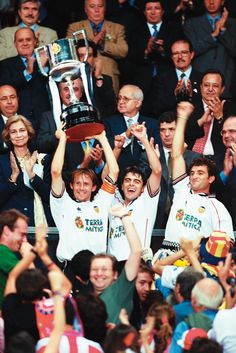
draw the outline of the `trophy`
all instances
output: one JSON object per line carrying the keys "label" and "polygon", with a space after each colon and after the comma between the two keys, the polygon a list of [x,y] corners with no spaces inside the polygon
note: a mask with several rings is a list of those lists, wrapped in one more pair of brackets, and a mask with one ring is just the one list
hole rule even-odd
{"label": "trophy", "polygon": [[[36,48],[35,53],[39,68],[42,74],[55,82],[65,82],[70,92],[70,104],[66,107],[61,115],[61,120],[65,122],[65,129],[69,141],[83,141],[87,139],[87,136],[92,136],[101,133],[104,129],[104,125],[100,122],[96,108],[92,104],[89,90],[88,81],[91,77],[87,77],[85,63],[87,59],[89,48],[85,30],[80,30],[73,33],[73,38],[66,38],[57,40],[49,44]],[[82,79],[87,102],[80,102],[75,95],[73,87],[73,80],[79,77]],[[86,51],[85,62],[80,62],[77,53],[76,46],[79,36],[83,37],[86,47]]]}

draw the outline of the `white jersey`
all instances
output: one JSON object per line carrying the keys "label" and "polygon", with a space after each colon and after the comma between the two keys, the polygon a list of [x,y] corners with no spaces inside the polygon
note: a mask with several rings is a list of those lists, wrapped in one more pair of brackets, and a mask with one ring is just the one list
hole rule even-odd
{"label": "white jersey", "polygon": [[213,195],[201,194],[195,194],[191,191],[188,176],[184,175],[173,183],[175,193],[170,213],[166,227],[165,236],[166,241],[179,243],[179,238],[184,237],[192,240],[199,236],[208,237],[214,231],[221,231],[225,232],[234,240],[232,220],[230,215],[223,204],[216,199]]}
{"label": "white jersey", "polygon": [[50,204],[52,215],[59,232],[59,241],[57,249],[57,256],[60,261],[71,260],[74,255],[80,251],[87,249],[91,251],[95,254],[106,251],[106,245],[108,221],[108,213],[114,195],[115,187],[105,180],[102,186],[95,197],[93,201],[81,202],[74,201],[65,190],[62,196],[58,197],[51,192],[50,200]]}
{"label": "white jersey", "polygon": [[[143,247],[150,247],[152,233],[156,216],[158,202],[160,193],[159,192],[159,188],[152,196],[148,182],[142,194],[136,199],[127,205],[126,206],[131,214],[132,221],[139,236]],[[116,257],[118,261],[128,260],[127,259],[130,253],[130,249],[128,241],[126,237],[122,223],[120,219],[116,217],[109,215],[109,222],[108,245],[108,252]],[[114,196],[113,205],[120,203],[124,204],[124,200],[122,198],[117,188]]]}

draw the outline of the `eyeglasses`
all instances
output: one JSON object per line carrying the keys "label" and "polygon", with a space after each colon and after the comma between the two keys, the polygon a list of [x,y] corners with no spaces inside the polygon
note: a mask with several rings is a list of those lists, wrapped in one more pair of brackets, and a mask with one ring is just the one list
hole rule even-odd
{"label": "eyeglasses", "polygon": [[137,99],[128,97],[124,96],[120,96],[119,94],[118,99],[118,101],[124,101],[122,102],[127,103],[132,100],[136,100]]}
{"label": "eyeglasses", "polygon": [[221,132],[221,136],[225,136],[227,133],[231,135],[236,133],[236,130],[234,129],[231,129],[227,130],[222,130]]}
{"label": "eyeglasses", "polygon": [[191,52],[186,50],[187,51],[182,50],[184,51],[174,52],[172,53],[172,57],[178,57],[179,55],[184,56],[186,56]]}

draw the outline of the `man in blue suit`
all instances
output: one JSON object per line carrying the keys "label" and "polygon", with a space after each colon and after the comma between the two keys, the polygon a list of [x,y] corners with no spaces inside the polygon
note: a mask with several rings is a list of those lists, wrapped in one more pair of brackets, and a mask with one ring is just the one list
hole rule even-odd
{"label": "man in blue suit", "polygon": [[132,125],[145,123],[149,140],[152,136],[154,139],[154,143],[161,146],[161,142],[159,133],[159,129],[157,121],[151,118],[143,116],[139,112],[142,105],[143,97],[143,92],[138,86],[132,85],[125,85],[119,91],[117,108],[119,112],[119,114],[110,117],[104,120],[105,127],[107,136],[111,146],[114,146],[114,139],[116,135],[122,135],[126,138],[118,162],[120,170],[124,170],[127,166],[135,165],[139,166],[140,162],[140,158],[144,148],[137,138],[131,134],[131,127]]}

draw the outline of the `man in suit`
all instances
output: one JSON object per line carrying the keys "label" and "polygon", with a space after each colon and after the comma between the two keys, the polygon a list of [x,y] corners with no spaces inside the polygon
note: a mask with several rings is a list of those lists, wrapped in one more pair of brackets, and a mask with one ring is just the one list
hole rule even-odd
{"label": "man in suit", "polygon": [[32,124],[35,130],[37,131],[39,122],[38,120],[42,112],[49,109],[49,99],[46,87],[47,82],[47,78],[43,76],[40,72],[34,56],[34,49],[36,46],[36,38],[34,32],[29,28],[19,28],[15,34],[15,46],[18,54],[17,56],[0,61],[0,85],[4,85],[9,84],[16,88],[19,96],[19,113],[25,116]]}
{"label": "man in suit", "polygon": [[161,146],[161,142],[157,123],[154,119],[144,116],[139,113],[143,99],[143,92],[139,87],[132,85],[125,85],[119,91],[117,108],[119,112],[119,114],[110,117],[104,121],[107,136],[111,146],[114,146],[114,139],[116,135],[121,135],[125,137],[125,141],[118,162],[120,170],[124,170],[127,166],[135,165],[139,166],[141,153],[144,149],[143,145],[138,141],[136,137],[131,134],[131,127],[136,124],[145,124],[147,131],[148,138],[154,137],[154,142]]}
{"label": "man in suit", "polygon": [[[92,41],[88,41],[88,46],[89,44],[87,63],[90,69],[88,76],[90,79],[91,84],[90,91],[90,97],[92,98],[92,102],[97,109],[102,120],[106,117],[110,116],[116,112],[116,97],[112,85],[112,80],[110,76],[102,74],[102,64],[101,60],[97,55],[97,49],[96,45]],[[77,43],[77,53],[80,61],[84,63],[86,56],[86,48],[84,40],[80,39]]]}
{"label": "man in suit", "polygon": [[226,119],[223,125],[221,133],[222,137],[222,142],[226,148],[226,152],[221,161],[220,170],[221,170],[220,175],[222,181],[226,187],[222,197],[222,201],[225,205],[230,213],[233,221],[234,230],[236,230],[236,116],[231,116]]}
{"label": "man in suit", "polygon": [[114,91],[117,95],[119,88],[119,71],[116,59],[124,58],[127,54],[128,50],[128,46],[125,39],[124,31],[124,27],[119,24],[105,20],[105,0],[85,0],[85,12],[88,19],[70,24],[68,28],[67,35],[69,37],[78,30],[85,29],[89,40],[92,40],[97,45],[98,55],[102,61],[102,73],[112,77]]}
{"label": "man in suit", "polygon": [[4,86],[0,86],[0,153],[5,153],[7,150],[7,146],[3,143],[2,138],[2,132],[6,122],[9,117],[16,114],[18,110],[18,100],[17,93],[14,87],[13,87],[9,85],[2,85]]}
{"label": "man in suit", "polygon": [[225,152],[225,148],[221,141],[221,135],[220,135],[224,121],[228,116],[236,113],[236,107],[234,103],[226,100],[221,100],[221,96],[224,92],[225,84],[223,75],[218,70],[208,70],[203,75],[200,88],[201,92],[201,96],[193,100],[194,110],[189,120],[186,128],[185,139],[189,148],[196,152],[214,159],[217,164],[218,156]]}
{"label": "man in suit", "polygon": [[146,21],[141,24],[133,34],[128,43],[129,45],[129,51],[128,58],[132,64],[133,70],[133,78],[130,83],[134,84],[140,87],[146,97],[150,90],[152,77],[166,70],[171,66],[171,62],[169,52],[171,44],[180,34],[181,30],[179,28],[175,28],[163,20],[164,12],[161,0],[155,1],[146,0],[144,8],[144,13]]}
{"label": "man in suit", "polygon": [[171,55],[174,66],[167,71],[158,75],[153,78],[150,99],[148,97],[148,102],[147,109],[151,109],[151,113],[153,113],[157,119],[160,113],[167,111],[174,110],[178,102],[182,99],[187,99],[192,100],[192,97],[199,94],[200,86],[201,74],[192,68],[192,62],[194,55],[191,43],[186,39],[179,39],[172,44],[171,49]]}
{"label": "man in suit", "polygon": [[[161,191],[158,206],[155,228],[165,228],[169,213],[174,194],[174,191],[172,183],[171,166],[171,154],[173,139],[175,131],[176,125],[176,112],[169,112],[163,113],[160,117],[160,135],[163,146],[164,154],[161,154],[162,175],[161,182]],[[186,164],[188,170],[191,164],[194,159],[199,157],[199,154],[186,149],[183,156]]]}
{"label": "man in suit", "polygon": [[236,20],[228,16],[228,10],[224,7],[224,0],[204,0],[206,10],[205,14],[199,17],[193,18],[187,21],[184,27],[185,34],[192,43],[195,54],[195,59],[193,65],[196,70],[203,72],[211,68],[219,70],[225,75],[226,86],[225,97],[229,96],[229,89],[234,71],[234,59],[236,55]]}
{"label": "man in suit", "polygon": [[2,60],[10,57],[14,57],[17,53],[16,49],[14,46],[14,36],[16,31],[20,28],[25,28],[23,27],[31,28],[35,33],[37,40],[37,45],[41,46],[49,43],[57,39],[57,33],[53,30],[49,28],[40,26],[37,24],[39,17],[40,1],[36,0],[20,0],[18,3],[18,14],[21,20],[18,26],[9,27],[3,28],[5,29],[0,30],[0,60]]}

